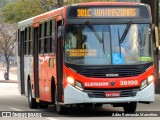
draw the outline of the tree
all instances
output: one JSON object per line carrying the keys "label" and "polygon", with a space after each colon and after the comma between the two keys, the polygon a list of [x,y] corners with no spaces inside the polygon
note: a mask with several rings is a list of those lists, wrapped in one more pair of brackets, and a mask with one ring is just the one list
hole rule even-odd
{"label": "tree", "polygon": [[12,2],[6,5],[6,7],[2,10],[2,14],[5,22],[13,23],[17,23],[18,22],[26,19],[37,15],[43,13],[47,11],[48,10],[44,10],[46,9],[42,8],[41,4],[41,0],[17,0],[16,2]]}
{"label": "tree", "polygon": [[15,2],[17,0],[0,0],[0,9],[4,7],[4,6],[10,2]]}
{"label": "tree", "polygon": [[6,73],[7,77],[7,80],[9,80],[9,73],[10,65],[9,60],[10,56],[14,55],[15,54],[15,50],[14,49],[16,45],[16,43],[15,45],[17,33],[16,30],[16,25],[11,24],[7,24],[1,21],[0,22],[0,44],[1,42],[0,47],[1,54],[3,54],[5,58],[6,62],[6,69],[7,75]]}
{"label": "tree", "polygon": [[1,0],[0,3],[0,8],[1,8],[8,3],[7,2],[6,0]]}
{"label": "tree", "polygon": [[48,11],[58,7],[60,7],[64,5],[77,3],[81,2],[85,2],[100,1],[116,1],[114,0],[16,0],[16,2],[11,2],[8,4],[6,6],[3,10],[3,15],[2,13],[5,22],[16,23],[18,22],[26,19],[37,15]]}
{"label": "tree", "polygon": [[64,5],[64,0],[57,0],[58,7],[60,7]]}
{"label": "tree", "polygon": [[65,5],[70,4],[72,4],[84,2],[113,2],[117,0],[64,0],[65,2],[64,3]]}
{"label": "tree", "polygon": [[136,2],[141,0],[117,0],[115,1],[124,2]]}

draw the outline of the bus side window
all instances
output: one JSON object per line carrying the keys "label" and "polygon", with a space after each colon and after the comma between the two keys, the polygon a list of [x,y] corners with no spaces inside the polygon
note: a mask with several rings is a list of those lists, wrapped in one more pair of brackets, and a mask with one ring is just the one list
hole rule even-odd
{"label": "bus side window", "polygon": [[50,28],[49,26],[49,22],[47,20],[44,25],[44,53],[48,53],[49,43],[48,44],[49,41],[49,37],[48,39],[49,35],[48,37],[48,32]]}
{"label": "bus side window", "polygon": [[43,48],[44,36],[44,23],[42,23],[40,24],[39,33],[39,53],[42,54],[43,52],[44,46]]}
{"label": "bus side window", "polygon": [[20,29],[18,29],[18,56],[20,56]]}
{"label": "bus side window", "polygon": [[29,28],[29,35],[28,39],[29,37],[28,42],[28,54],[31,55],[32,53],[32,33],[33,29],[30,25]]}
{"label": "bus side window", "polygon": [[54,53],[54,47],[55,43],[54,45],[55,41],[55,36],[56,32],[55,34],[56,30],[56,23],[55,19],[54,19],[50,21],[50,37],[51,35],[50,40],[50,53]]}
{"label": "bus side window", "polygon": [[60,39],[62,35],[61,34],[61,30],[62,26],[58,26],[58,39]]}
{"label": "bus side window", "polygon": [[28,41],[28,28],[25,28],[25,34],[24,38],[25,36],[24,45],[24,55],[27,55],[27,49],[28,43],[27,45]]}

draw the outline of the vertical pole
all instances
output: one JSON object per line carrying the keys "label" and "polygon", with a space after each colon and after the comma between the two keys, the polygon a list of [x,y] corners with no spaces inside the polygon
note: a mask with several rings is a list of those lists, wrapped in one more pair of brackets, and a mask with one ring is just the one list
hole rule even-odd
{"label": "vertical pole", "polygon": [[[150,5],[152,16],[152,22],[156,27],[160,27],[158,25],[158,20],[159,16],[158,11],[159,13],[159,4],[158,0],[141,0],[141,3],[144,3]],[[155,67],[155,75],[156,79],[155,84],[155,91],[156,93],[160,93],[160,86],[159,71],[159,51],[158,47],[157,47],[154,52],[154,56],[155,62],[154,61]]]}

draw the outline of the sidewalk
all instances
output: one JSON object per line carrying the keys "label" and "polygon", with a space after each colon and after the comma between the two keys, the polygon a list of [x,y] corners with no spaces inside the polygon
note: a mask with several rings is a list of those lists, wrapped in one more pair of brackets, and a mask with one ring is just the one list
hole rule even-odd
{"label": "sidewalk", "polygon": [[4,69],[2,68],[0,68],[0,82],[14,83],[17,83],[17,77],[16,68],[11,68],[10,71],[9,76],[9,80],[4,80]]}

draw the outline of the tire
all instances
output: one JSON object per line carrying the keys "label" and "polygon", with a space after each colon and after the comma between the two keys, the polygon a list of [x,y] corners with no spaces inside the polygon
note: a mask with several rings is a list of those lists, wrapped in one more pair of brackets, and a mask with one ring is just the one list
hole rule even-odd
{"label": "tire", "polygon": [[31,82],[29,80],[28,87],[28,99],[29,107],[32,109],[34,109],[38,108],[38,103],[37,103],[35,98],[32,97],[32,91],[31,86]]}
{"label": "tire", "polygon": [[128,103],[124,104],[123,108],[125,113],[134,113],[136,110],[137,106],[137,102],[130,102],[132,103]]}

